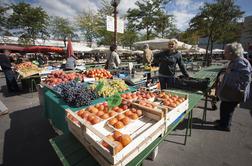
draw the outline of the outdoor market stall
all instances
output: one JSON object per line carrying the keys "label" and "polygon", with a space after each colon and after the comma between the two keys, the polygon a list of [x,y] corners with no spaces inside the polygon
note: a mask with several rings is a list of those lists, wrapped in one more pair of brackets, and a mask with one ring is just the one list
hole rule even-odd
{"label": "outdoor market stall", "polygon": [[[55,128],[60,129],[64,134],[50,140],[51,143],[56,152],[64,165],[86,164],[97,165],[97,161],[88,152],[69,132],[65,119],[66,117],[65,110],[68,109],[72,110],[74,112],[79,111],[85,107],[76,108],[70,107],[60,98],[51,90],[47,88],[43,88],[44,101],[45,111],[47,118],[51,120],[52,124]],[[207,93],[192,92],[181,90],[175,90],[175,93],[183,93],[188,94],[188,102],[189,104],[187,110],[179,116],[171,124],[167,126],[165,132],[155,139],[128,163],[127,165],[140,165],[143,160],[148,157],[148,156],[164,139],[187,115],[189,119],[187,126],[185,142],[189,131],[191,135],[191,127],[192,110],[198,103]],[[195,74],[195,77],[210,77],[209,88],[212,87],[219,72],[222,66],[212,66],[201,71]],[[93,101],[91,105],[105,101],[104,97]],[[206,112],[203,116],[206,117]],[[101,164],[101,161],[98,162]]]}

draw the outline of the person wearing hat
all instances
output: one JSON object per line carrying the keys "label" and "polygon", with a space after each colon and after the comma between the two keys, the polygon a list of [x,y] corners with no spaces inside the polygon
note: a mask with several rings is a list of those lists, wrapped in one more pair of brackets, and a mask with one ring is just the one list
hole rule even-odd
{"label": "person wearing hat", "polygon": [[149,45],[147,44],[144,45],[144,49],[143,52],[144,50],[143,57],[143,64],[146,65],[144,64],[150,65],[151,65],[151,64],[153,60],[153,54],[151,50],[149,49]]}
{"label": "person wearing hat", "polygon": [[175,79],[176,65],[178,64],[180,69],[182,73],[185,77],[189,77],[189,75],[185,68],[181,53],[177,51],[177,41],[175,40],[170,40],[168,43],[168,49],[163,51],[159,53],[154,56],[154,64],[158,64],[159,66],[159,80],[161,87],[161,89],[166,89],[169,87],[173,87],[172,85],[176,84],[175,83]]}
{"label": "person wearing hat", "polygon": [[10,51],[8,50],[4,50],[4,54],[1,54],[0,57],[0,65],[5,75],[7,87],[9,92],[18,92],[19,90],[18,83],[17,85],[15,74],[12,70],[11,65],[10,58],[9,60]]}

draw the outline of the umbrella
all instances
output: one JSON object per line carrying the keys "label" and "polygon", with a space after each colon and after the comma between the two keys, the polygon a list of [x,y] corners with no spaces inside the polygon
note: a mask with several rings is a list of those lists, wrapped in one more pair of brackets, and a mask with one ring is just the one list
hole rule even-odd
{"label": "umbrella", "polygon": [[68,39],[67,48],[67,57],[75,56],[74,55],[74,51],[73,51],[71,39]]}

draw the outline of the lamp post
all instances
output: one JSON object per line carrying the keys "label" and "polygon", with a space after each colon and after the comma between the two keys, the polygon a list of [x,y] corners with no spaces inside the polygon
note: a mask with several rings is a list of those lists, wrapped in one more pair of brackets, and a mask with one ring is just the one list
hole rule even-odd
{"label": "lamp post", "polygon": [[117,42],[117,7],[120,2],[120,0],[112,0],[111,3],[111,4],[114,8],[114,44],[118,43]]}

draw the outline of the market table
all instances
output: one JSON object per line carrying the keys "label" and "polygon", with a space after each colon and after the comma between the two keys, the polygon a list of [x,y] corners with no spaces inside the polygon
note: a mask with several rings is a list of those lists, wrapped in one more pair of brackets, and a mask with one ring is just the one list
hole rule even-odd
{"label": "market table", "polygon": [[[89,152],[85,149],[81,143],[70,133],[66,133],[55,138],[50,139],[50,142],[56,153],[64,166],[89,165],[87,166],[99,165]],[[191,127],[192,111],[193,109],[203,97],[203,95],[201,94],[193,93],[189,93],[189,109],[183,114],[172,124],[167,128],[167,131],[163,137],[159,137],[155,140],[142,152],[134,158],[131,162],[126,165],[130,166],[134,166],[141,165],[142,161],[147,158],[150,154],[166,137],[168,135],[173,131],[176,126],[188,116],[188,120],[185,137],[185,141],[184,143],[185,145],[188,134],[188,129],[189,131],[189,135],[191,135]]]}
{"label": "market table", "polygon": [[207,106],[208,98],[211,97],[212,99],[212,108],[215,109],[216,107],[216,101],[215,96],[210,96],[211,89],[214,88],[216,80],[217,77],[219,73],[223,68],[224,66],[221,64],[217,65],[214,65],[201,70],[193,75],[194,78],[209,78],[210,80],[210,82],[207,89],[203,92],[205,97],[204,107],[202,119],[202,125],[205,121],[206,123],[207,110]]}
{"label": "market table", "polygon": [[[61,129],[65,133],[55,138],[50,139],[50,142],[59,158],[62,161],[63,165],[98,165],[95,159],[85,149],[82,144],[77,141],[68,130],[67,125],[65,121],[65,113],[61,113],[67,108],[69,108],[61,99],[56,97],[56,95],[51,90],[45,89],[45,100],[46,114],[48,118],[52,120],[52,124],[57,128]],[[142,161],[147,158],[152,151],[164,140],[166,136],[170,134],[176,126],[188,116],[188,120],[185,137],[184,144],[186,144],[187,136],[191,134],[192,115],[193,109],[198,104],[200,100],[202,100],[207,93],[191,92],[187,91],[177,90],[179,92],[183,92],[189,94],[189,106],[188,110],[184,113],[174,122],[168,127],[164,135],[159,137],[155,140],[145,149],[128,164],[133,166],[137,165],[141,165]],[[193,76],[199,78],[204,78],[208,77],[210,80],[210,82],[208,90],[211,89],[215,82],[217,76],[219,72],[224,66],[211,66],[200,71]],[[79,108],[70,108],[74,111],[81,109]],[[206,116],[206,113],[203,114]],[[206,98],[207,101],[207,95]]]}
{"label": "market table", "polygon": [[[65,118],[66,117],[65,110],[68,109],[69,109],[75,112],[88,106],[78,107],[71,107],[66,104],[61,98],[61,97],[50,89],[46,87],[43,87],[42,91],[44,100],[44,112],[47,119],[49,119],[55,130],[56,128],[58,132],[59,130],[64,133],[68,133],[69,132]],[[105,100],[105,98],[99,98],[91,102],[92,105],[106,101]],[[126,92],[136,91],[136,89],[132,87],[129,86],[129,90],[125,91]]]}

